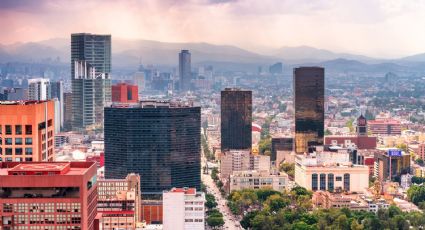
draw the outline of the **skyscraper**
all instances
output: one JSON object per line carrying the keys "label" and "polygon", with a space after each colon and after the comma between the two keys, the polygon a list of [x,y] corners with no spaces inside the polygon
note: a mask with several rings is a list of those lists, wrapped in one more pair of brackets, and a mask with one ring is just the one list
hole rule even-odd
{"label": "skyscraper", "polygon": [[55,127],[58,128],[61,130],[63,129],[64,119],[64,88],[63,81],[57,81],[55,82],[51,82],[51,98],[57,98],[59,102],[59,115],[56,116],[60,118],[60,120],[55,123],[57,123],[61,126],[59,127]]}
{"label": "skyscraper", "polygon": [[221,150],[240,149],[252,149],[252,91],[236,89],[234,88],[227,88],[223,91],[221,91]]}
{"label": "skyscraper", "polygon": [[145,101],[135,105],[105,107],[105,178],[123,179],[131,172],[141,174],[141,190],[144,197],[151,195],[161,195],[162,191],[177,187],[191,187],[200,188],[200,107],[195,107],[178,103],[154,101]]}
{"label": "skyscraper", "polygon": [[295,121],[295,153],[302,153],[307,152],[309,146],[318,145],[323,145],[324,129],[324,68],[318,67],[302,67],[294,69],[293,80],[294,99]]}
{"label": "skyscraper", "polygon": [[192,79],[191,72],[191,55],[189,51],[190,50],[182,50],[179,54],[179,70],[180,84],[180,88],[182,92],[187,91],[189,91],[191,86],[191,77]]}
{"label": "skyscraper", "polygon": [[138,86],[124,83],[118,83],[120,84],[113,85],[112,88],[112,102],[121,103],[137,103],[138,101]]}
{"label": "skyscraper", "polygon": [[111,66],[111,35],[99,35],[83,33],[71,34],[71,68],[73,104],[72,109],[73,114],[72,119],[72,128],[75,130],[83,130],[90,126],[94,125],[93,128],[101,128],[103,124],[103,108],[111,102],[111,82],[110,78]]}
{"label": "skyscraper", "polygon": [[40,78],[37,78],[33,79],[29,79],[28,82],[28,99],[31,100],[47,100],[51,98],[51,88],[49,79]]}

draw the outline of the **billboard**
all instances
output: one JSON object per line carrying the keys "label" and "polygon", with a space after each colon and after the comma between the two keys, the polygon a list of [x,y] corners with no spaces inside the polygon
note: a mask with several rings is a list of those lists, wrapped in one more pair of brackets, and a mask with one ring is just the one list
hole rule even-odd
{"label": "billboard", "polygon": [[402,155],[402,151],[398,149],[389,149],[388,152],[388,156],[393,157],[401,157]]}

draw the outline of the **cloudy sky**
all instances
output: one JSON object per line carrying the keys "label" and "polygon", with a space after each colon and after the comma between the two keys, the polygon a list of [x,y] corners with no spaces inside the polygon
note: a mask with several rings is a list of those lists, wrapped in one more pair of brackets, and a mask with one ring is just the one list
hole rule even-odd
{"label": "cloudy sky", "polygon": [[38,41],[52,38],[67,37],[73,32],[107,33],[115,37],[134,39],[144,39],[171,42],[203,42],[234,45],[253,51],[263,52],[284,46],[297,46],[306,45],[341,52],[349,52],[377,57],[391,58],[425,52],[425,1],[421,0],[186,0],[120,0],[116,1],[108,0],[0,0],[0,43],[7,44],[18,42]]}

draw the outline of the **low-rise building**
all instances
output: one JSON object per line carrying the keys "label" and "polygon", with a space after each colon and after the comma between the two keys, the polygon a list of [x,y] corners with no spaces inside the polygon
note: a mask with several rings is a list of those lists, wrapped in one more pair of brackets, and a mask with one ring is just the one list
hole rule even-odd
{"label": "low-rise building", "polygon": [[277,191],[283,191],[292,187],[287,174],[283,173],[275,175],[271,175],[268,171],[263,171],[249,170],[247,171],[235,171],[230,177],[230,184],[229,188],[230,192],[236,190],[249,189],[253,189],[270,188]]}
{"label": "low-rise building", "polygon": [[197,192],[195,188],[173,188],[169,191],[163,191],[163,229],[184,230],[201,230],[205,229],[205,212],[204,207],[205,201],[205,194],[202,192]]}

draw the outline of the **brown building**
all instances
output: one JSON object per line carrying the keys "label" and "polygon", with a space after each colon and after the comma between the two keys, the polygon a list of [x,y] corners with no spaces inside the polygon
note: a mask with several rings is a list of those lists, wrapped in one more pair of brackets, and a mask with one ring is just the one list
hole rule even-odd
{"label": "brown building", "polygon": [[6,230],[27,229],[72,229],[93,230],[96,213],[97,195],[96,170],[95,162],[4,162],[0,164],[0,229]]}
{"label": "brown building", "polygon": [[163,220],[163,205],[162,200],[143,200],[142,203],[141,211],[142,215],[141,219],[142,221],[147,223],[148,224],[162,224]]}
{"label": "brown building", "polygon": [[54,161],[54,155],[54,101],[4,101],[0,103],[0,161],[8,162],[13,161],[21,162],[40,161]]}
{"label": "brown building", "polygon": [[130,174],[124,179],[103,179],[98,181],[98,199],[97,208],[100,226],[105,230],[120,229],[135,229],[137,223],[140,222],[141,214],[140,210],[141,208],[140,177],[138,174],[137,174]]}
{"label": "brown building", "polygon": [[378,120],[373,120],[368,122],[368,131],[373,134],[376,135],[401,135],[401,122],[397,120],[391,119],[376,119]]}
{"label": "brown building", "polygon": [[318,67],[302,67],[294,69],[293,76],[294,103],[295,121],[295,153],[302,153],[307,152],[310,146],[323,145],[324,129],[324,87],[325,81],[324,72],[324,68]]}
{"label": "brown building", "polygon": [[120,84],[113,85],[112,88],[112,102],[123,103],[137,103],[138,101],[138,86],[136,85],[131,85],[124,83],[118,83]]}

